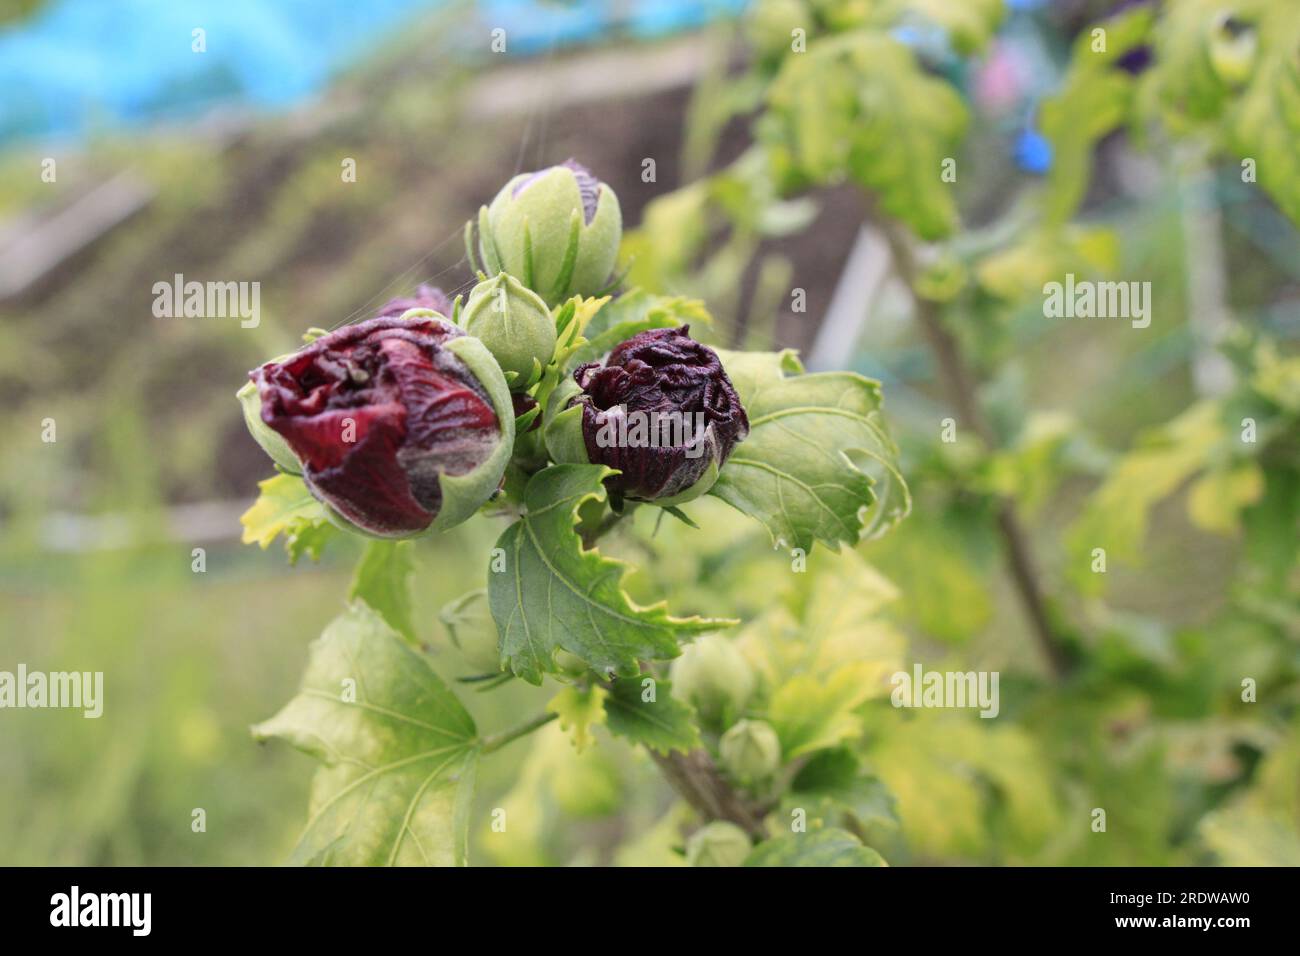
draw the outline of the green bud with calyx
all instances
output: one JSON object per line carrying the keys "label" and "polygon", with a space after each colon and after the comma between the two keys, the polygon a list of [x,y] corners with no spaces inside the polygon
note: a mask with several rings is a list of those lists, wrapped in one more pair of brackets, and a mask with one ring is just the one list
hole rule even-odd
{"label": "green bud with calyx", "polygon": [[459,314],[459,323],[469,334],[479,339],[498,361],[512,392],[518,392],[534,385],[554,356],[557,338],[555,321],[545,302],[534,292],[509,274],[503,272],[476,284]]}
{"label": "green bud with calyx", "polygon": [[[562,164],[511,178],[489,205],[481,208],[478,218],[478,251],[483,271],[493,274],[504,271],[516,277],[553,307],[573,295],[591,296],[600,294],[611,285],[622,233],[621,211],[616,194],[577,162],[569,160]],[[467,246],[472,264],[474,259],[473,224],[466,227]]]}
{"label": "green bud with calyx", "polygon": [[723,734],[719,743],[719,752],[723,768],[737,781],[745,785],[760,784],[770,779],[781,766],[781,746],[775,730],[765,721],[744,719],[739,721]]}
{"label": "green bud with calyx", "polygon": [[755,680],[752,668],[732,641],[719,635],[706,635],[685,648],[682,655],[673,662],[670,673],[673,696],[693,706],[704,727],[717,730],[727,727],[742,713],[754,690]]}
{"label": "green bud with calyx", "polygon": [[477,673],[495,673],[501,670],[497,628],[491,614],[485,589],[478,589],[468,593],[444,606],[439,616],[452,644],[460,651],[470,668]]}
{"label": "green bud with calyx", "polygon": [[686,842],[686,858],[689,865],[699,867],[734,867],[742,865],[752,849],[752,841],[743,829],[732,823],[724,821],[712,821],[693,833]]}
{"label": "green bud with calyx", "polygon": [[709,492],[729,454],[750,432],[747,414],[715,351],[690,337],[689,327],[646,329],[614,347],[602,361],[579,365],[566,385],[552,394],[543,431],[548,450],[556,462],[602,464],[619,472],[605,482],[613,505],[625,498],[673,508]]}

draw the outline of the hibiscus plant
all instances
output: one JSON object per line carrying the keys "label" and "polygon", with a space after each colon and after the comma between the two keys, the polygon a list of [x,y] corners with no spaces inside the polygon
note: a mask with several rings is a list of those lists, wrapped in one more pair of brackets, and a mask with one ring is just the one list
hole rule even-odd
{"label": "hibiscus plant", "polygon": [[[817,727],[818,711],[778,696],[761,660],[721,635],[742,622],[732,617],[675,614],[666,601],[641,605],[624,590],[628,565],[601,552],[609,531],[660,539],[693,534],[698,553],[733,534],[734,523],[697,504],[708,495],[764,527],[778,560],[801,572],[815,542],[831,549],[885,532],[907,514],[910,500],[882,414],[880,384],[852,372],[805,373],[793,352],[731,352],[706,345],[709,317],[702,303],[624,287],[615,269],[623,228],[617,195],[573,160],[510,180],[465,231],[478,282],[462,298],[424,286],[355,324],[307,331],[303,347],[254,369],[239,395],[250,431],[277,468],[244,520],[247,538],[265,544],[282,535],[291,558],[317,554],[339,532],[368,540],[346,608],[313,645],[299,694],[254,734],[282,738],[323,762],[313,785],[309,821],[293,857],[304,864],[464,864],[472,822],[505,810],[475,806],[474,783],[478,760],[556,720],[579,753],[597,725],[646,754],[681,798],[679,851],[693,864],[734,864],[810,853],[862,865],[882,862],[860,833],[831,827],[808,834],[799,815],[778,810],[799,774],[843,772],[811,763],[818,737],[837,740],[834,726]],[[484,587],[450,602],[442,617],[452,640],[477,671],[461,687],[482,692],[516,680],[554,687],[546,709],[503,730],[483,734],[418,640],[411,619],[411,538],[439,534],[472,520],[498,525],[493,547],[462,558],[481,565]],[[841,672],[839,694],[855,702],[884,686],[884,673],[856,668]],[[652,580],[677,558],[647,543],[642,556]]]}

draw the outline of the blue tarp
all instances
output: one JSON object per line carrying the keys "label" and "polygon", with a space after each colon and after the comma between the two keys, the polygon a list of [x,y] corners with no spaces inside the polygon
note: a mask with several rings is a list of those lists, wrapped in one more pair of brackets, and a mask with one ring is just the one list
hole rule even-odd
{"label": "blue tarp", "polygon": [[[449,0],[52,0],[34,16],[0,31],[0,141],[56,137],[77,139],[94,130],[144,126],[157,121],[188,118],[222,104],[281,109],[320,91],[339,71],[414,15],[445,5]],[[497,25],[507,30],[509,55],[531,55],[555,46],[600,39],[616,26],[636,36],[656,36],[690,28],[745,7],[745,0],[603,0],[481,0],[475,14],[485,30]],[[196,29],[202,29],[205,52],[194,52]]]}

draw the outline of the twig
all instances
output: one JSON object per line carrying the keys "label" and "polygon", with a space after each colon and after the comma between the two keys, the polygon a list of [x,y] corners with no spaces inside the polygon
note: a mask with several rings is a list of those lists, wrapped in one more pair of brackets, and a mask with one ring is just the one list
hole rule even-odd
{"label": "twig", "polygon": [[[990,450],[997,446],[996,436],[978,404],[976,383],[963,357],[958,342],[942,322],[935,304],[915,293],[915,261],[909,239],[897,225],[882,216],[879,221],[888,243],[898,271],[911,292],[918,321],[937,362],[949,398],[961,420],[977,434]],[[1030,628],[1053,676],[1058,679],[1064,677],[1069,667],[1069,659],[1053,628],[1040,582],[1037,562],[1013,501],[1003,496],[998,504],[997,524],[1004,543],[1011,577],[1030,624]]]}
{"label": "twig", "polygon": [[706,751],[698,749],[689,753],[673,752],[666,756],[650,750],[650,754],[669,783],[705,821],[724,820],[739,826],[757,840],[765,836],[760,815],[722,776]]}

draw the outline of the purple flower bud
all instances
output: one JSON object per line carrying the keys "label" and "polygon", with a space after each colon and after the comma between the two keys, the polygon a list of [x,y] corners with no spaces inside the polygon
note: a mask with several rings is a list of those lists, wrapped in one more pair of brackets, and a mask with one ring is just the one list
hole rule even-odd
{"label": "purple flower bud", "polygon": [[[571,171],[578,186],[581,203],[584,213],[584,223],[590,225],[596,213],[600,194],[601,182],[584,166],[571,158],[558,165]],[[531,173],[520,180],[513,188],[511,194],[514,199],[549,172],[548,168]]]}
{"label": "purple flower bud", "polygon": [[261,421],[282,437],[301,463],[303,477],[312,493],[362,532],[382,537],[404,537],[424,531],[436,522],[444,528],[469,516],[497,489],[513,438],[513,415],[504,377],[481,343],[430,313],[407,318],[379,317],[331,332],[284,359],[270,362],[249,373],[261,401]]}
{"label": "purple flower bud", "polygon": [[[536,293],[548,307],[556,306],[572,295],[595,296],[611,285],[622,234],[622,215],[616,194],[585,167],[571,159],[561,164],[529,173],[520,173],[505,184],[490,204],[481,208],[477,219],[478,257],[487,276],[505,272]],[[473,223],[466,233],[471,262],[474,266],[473,231]]]}
{"label": "purple flower bud", "polygon": [[[620,474],[610,479],[609,488],[615,496],[675,505],[707,492],[735,445],[748,435],[749,425],[746,413],[715,351],[689,337],[689,327],[644,331],[614,348],[603,363],[582,364],[573,375],[577,387],[566,400],[563,412],[547,425],[547,443],[557,460],[583,459],[618,469]],[[580,444],[575,430],[580,423]]]}
{"label": "purple flower bud", "polygon": [[444,316],[450,316],[452,311],[452,303],[442,289],[421,283],[414,296],[394,298],[385,304],[376,314],[375,318],[390,317],[399,317],[408,310],[414,308],[425,308],[430,309]]}

